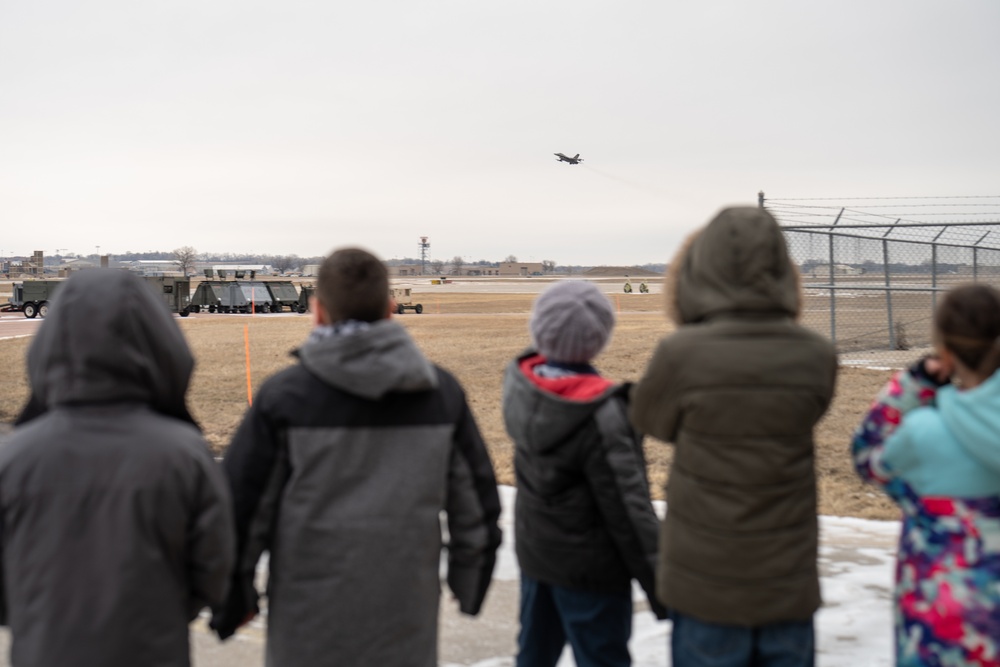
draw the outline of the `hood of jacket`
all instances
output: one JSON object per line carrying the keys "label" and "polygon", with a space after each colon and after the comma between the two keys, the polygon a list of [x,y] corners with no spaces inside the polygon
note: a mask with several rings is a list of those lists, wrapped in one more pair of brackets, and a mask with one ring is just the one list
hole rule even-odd
{"label": "hood of jacket", "polygon": [[353,395],[372,400],[380,399],[390,392],[416,392],[436,388],[438,383],[437,374],[433,365],[422,353],[402,326],[390,319],[383,319],[372,324],[369,328],[349,334],[331,336],[308,342],[297,353],[304,367],[327,384]]}
{"label": "hood of jacket", "polygon": [[961,447],[980,463],[996,473],[1000,473],[1000,372],[996,372],[981,385],[969,390],[959,391],[955,386],[948,386],[939,390],[937,397],[938,408],[942,419],[950,433],[954,435]]}
{"label": "hood of jacket", "polygon": [[767,210],[756,207],[734,207],[724,209],[702,230],[691,238],[672,263],[668,279],[669,305],[678,324],[696,323],[724,313],[798,316],[800,304],[800,288],[798,272],[790,261],[785,241],[777,222]]}
{"label": "hood of jacket", "polygon": [[60,405],[75,405],[122,402],[141,402],[166,415],[194,423],[186,407],[185,396],[195,363],[183,336],[167,307],[153,288],[140,278],[124,271],[90,269],[73,276],[62,285],[51,304],[48,315],[40,327],[28,352],[28,372],[36,414]]}
{"label": "hood of jacket", "polygon": [[611,385],[598,395],[586,400],[566,398],[541,388],[526,375],[521,363],[537,353],[530,351],[523,354],[509,364],[505,372],[503,384],[503,416],[507,432],[518,447],[529,447],[541,451],[546,451],[561,444],[585,423],[610,395],[622,390],[622,385]]}

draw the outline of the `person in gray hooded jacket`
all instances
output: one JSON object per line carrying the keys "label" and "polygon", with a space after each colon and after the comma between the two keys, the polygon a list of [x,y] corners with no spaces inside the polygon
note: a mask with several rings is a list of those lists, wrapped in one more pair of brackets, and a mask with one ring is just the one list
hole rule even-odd
{"label": "person in gray hooded jacket", "polygon": [[234,557],[231,505],[224,478],[186,408],[185,395],[194,363],[179,329],[156,293],[142,280],[126,272],[96,270],[75,275],[60,290],[29,351],[27,368],[33,396],[11,437],[0,447],[0,551],[2,559],[0,618],[12,630],[11,663],[18,667],[67,665],[111,667],[141,665],[180,667],[189,665],[188,624],[204,606],[223,602]]}
{"label": "person in gray hooded jacket", "polygon": [[267,665],[282,667],[337,665],[400,665],[430,667],[437,665],[437,627],[440,590],[439,569],[442,546],[441,511],[448,513],[448,583],[464,613],[477,614],[489,585],[501,536],[498,524],[500,505],[493,468],[458,381],[424,357],[401,325],[389,319],[388,275],[383,263],[363,249],[340,249],[322,262],[313,307],[315,330],[297,354],[300,362],[266,381],[230,445],[224,463],[234,496],[239,562],[228,603],[212,620],[222,639],[258,612],[254,573],[261,551],[269,550]]}

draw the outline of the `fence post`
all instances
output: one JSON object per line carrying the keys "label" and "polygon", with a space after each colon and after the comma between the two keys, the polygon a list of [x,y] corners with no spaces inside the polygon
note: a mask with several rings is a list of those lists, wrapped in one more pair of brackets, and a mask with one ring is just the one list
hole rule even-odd
{"label": "fence post", "polygon": [[949,228],[946,226],[942,226],[942,228],[933,238],[931,242],[932,258],[932,315],[936,311],[937,299],[937,241],[945,232]]}
{"label": "fence post", "polygon": [[884,277],[887,315],[889,350],[896,350],[896,336],[893,318],[892,305],[892,298],[889,260],[888,239],[882,238],[883,254]]}
{"label": "fence post", "polygon": [[831,340],[836,346],[836,303],[835,280],[835,263],[834,237],[831,233],[828,237],[829,241],[829,271],[830,293],[830,322]]}
{"label": "fence post", "polygon": [[981,236],[973,245],[973,282],[978,282],[978,251],[980,243],[988,236],[992,233],[992,231],[988,231]]}
{"label": "fence post", "polygon": [[931,252],[932,264],[931,268],[932,276],[931,274],[932,284],[932,315],[936,311],[937,301],[937,243],[931,243]]}

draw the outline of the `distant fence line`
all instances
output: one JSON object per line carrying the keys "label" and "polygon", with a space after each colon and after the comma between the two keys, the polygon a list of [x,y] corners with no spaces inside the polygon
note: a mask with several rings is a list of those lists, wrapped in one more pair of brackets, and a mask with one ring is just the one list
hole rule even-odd
{"label": "distant fence line", "polygon": [[[827,335],[842,353],[906,350],[930,345],[933,313],[940,293],[965,282],[985,282],[1000,287],[1000,198],[975,197],[970,209],[948,197],[948,203],[927,203],[925,198],[898,203],[897,210],[888,215],[883,200],[870,208],[881,209],[875,213],[860,206],[797,204],[768,200],[765,205],[781,223],[790,253],[801,272],[805,297],[803,323]],[[957,216],[970,218],[963,220],[947,219]]]}

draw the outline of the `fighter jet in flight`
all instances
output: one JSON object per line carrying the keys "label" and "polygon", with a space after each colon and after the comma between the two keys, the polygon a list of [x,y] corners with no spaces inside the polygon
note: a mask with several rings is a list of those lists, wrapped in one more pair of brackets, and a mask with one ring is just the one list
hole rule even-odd
{"label": "fighter jet in flight", "polygon": [[553,155],[557,156],[557,161],[565,162],[569,164],[574,165],[578,164],[583,161],[579,153],[572,157],[567,156],[561,153],[556,153]]}

